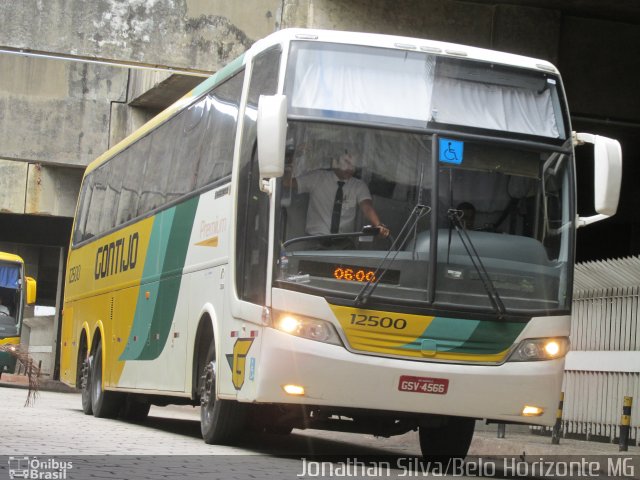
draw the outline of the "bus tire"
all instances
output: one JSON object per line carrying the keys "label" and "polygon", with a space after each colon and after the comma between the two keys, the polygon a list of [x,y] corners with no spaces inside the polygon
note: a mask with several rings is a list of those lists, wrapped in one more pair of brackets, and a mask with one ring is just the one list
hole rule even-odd
{"label": "bus tire", "polygon": [[451,416],[445,424],[431,428],[420,426],[419,431],[419,438],[422,455],[426,461],[445,461],[451,459],[464,459],[469,449],[473,435],[475,426],[475,419],[464,417],[455,417]]}
{"label": "bus tire", "polygon": [[114,418],[119,412],[121,405],[121,397],[115,392],[107,391],[103,389],[102,369],[102,349],[101,342],[99,342],[95,352],[91,373],[91,403],[93,415],[100,418]]}
{"label": "bus tire", "polygon": [[134,422],[143,422],[148,416],[151,405],[150,403],[139,399],[135,394],[128,394],[124,400],[120,414],[121,418]]}
{"label": "bus tire", "polygon": [[201,429],[202,436],[206,444],[224,444],[234,441],[244,429],[246,414],[246,409],[244,405],[232,400],[222,400],[216,398],[216,377],[217,369],[215,357],[215,348],[212,342],[207,355],[207,359],[200,378]]}
{"label": "bus tire", "polygon": [[92,357],[88,355],[80,364],[81,368],[80,379],[81,395],[82,409],[84,414],[89,415],[93,414],[91,399],[91,379]]}

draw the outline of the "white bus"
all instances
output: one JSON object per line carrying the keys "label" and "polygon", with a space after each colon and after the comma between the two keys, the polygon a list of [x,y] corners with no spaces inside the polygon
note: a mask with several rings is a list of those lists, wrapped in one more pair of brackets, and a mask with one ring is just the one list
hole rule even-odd
{"label": "white bus", "polygon": [[[249,429],[288,433],[294,428],[324,429],[387,436],[418,430],[424,456],[465,456],[478,418],[494,422],[552,425],[558,403],[569,334],[576,227],[616,213],[621,173],[621,148],[615,140],[572,132],[560,75],[549,62],[504,53],[419,39],[359,33],[291,29],[272,34],[89,166],[83,182],[71,242],[65,292],[61,373],[65,382],[82,387],[85,413],[143,419],[151,404],[185,403],[201,406],[201,431],[207,443],[227,442]],[[318,229],[321,177],[333,178],[337,161],[347,155],[358,160],[351,170],[358,188],[341,193],[338,229]],[[582,218],[576,215],[574,144],[595,143],[597,216]],[[338,187],[331,181],[323,193],[332,203]],[[366,203],[377,216],[359,210]]]}

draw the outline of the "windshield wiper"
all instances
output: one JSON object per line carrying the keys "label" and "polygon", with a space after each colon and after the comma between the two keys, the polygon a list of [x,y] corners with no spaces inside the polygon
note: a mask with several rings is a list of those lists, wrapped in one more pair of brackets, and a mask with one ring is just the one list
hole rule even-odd
{"label": "windshield wiper", "polygon": [[466,229],[461,221],[462,211],[450,208],[447,212],[448,217],[457,232],[464,247],[487,293],[487,295],[494,309],[498,315],[498,319],[502,320],[506,311],[505,307],[493,282],[482,262],[481,258],[474,246],[470,238]]}
{"label": "windshield wiper", "polygon": [[[395,260],[400,250],[403,249],[409,237],[409,234],[413,231],[419,220],[431,211],[431,207],[418,203],[414,207],[411,213],[380,263],[374,272],[373,279],[368,281],[363,287],[354,300],[355,306],[360,306],[366,304],[373,292],[380,282],[383,277]],[[394,255],[390,260],[389,257],[392,251],[396,251]],[[389,261],[388,265],[384,266],[388,259]]]}

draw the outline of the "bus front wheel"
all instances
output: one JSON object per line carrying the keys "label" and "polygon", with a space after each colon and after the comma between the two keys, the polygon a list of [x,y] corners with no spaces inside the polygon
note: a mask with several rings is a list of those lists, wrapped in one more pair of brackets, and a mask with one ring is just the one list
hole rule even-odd
{"label": "bus front wheel", "polygon": [[237,438],[244,428],[246,413],[245,406],[235,401],[216,399],[216,371],[215,351],[212,344],[207,355],[207,361],[202,372],[200,383],[201,425],[202,437],[207,444],[221,444],[230,442]]}
{"label": "bus front wheel", "polygon": [[420,426],[419,431],[419,438],[422,455],[427,460],[462,459],[466,456],[470,446],[474,431],[475,425],[475,419],[463,417],[448,417],[446,422],[434,427]]}
{"label": "bus front wheel", "polygon": [[121,405],[121,397],[115,392],[107,391],[103,389],[102,369],[102,347],[100,342],[95,351],[90,377],[91,393],[91,404],[94,417],[107,418],[112,418],[118,415]]}

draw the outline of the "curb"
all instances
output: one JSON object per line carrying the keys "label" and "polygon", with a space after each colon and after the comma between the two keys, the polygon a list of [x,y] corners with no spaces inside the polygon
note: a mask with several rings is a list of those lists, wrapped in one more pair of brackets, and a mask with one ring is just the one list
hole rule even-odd
{"label": "curb", "polygon": [[[40,378],[38,388],[39,391],[46,391],[62,393],[78,393],[78,390],[59,381],[44,378]],[[4,373],[0,379],[0,387],[9,388],[28,389],[29,387],[28,378],[23,375],[8,374]]]}

